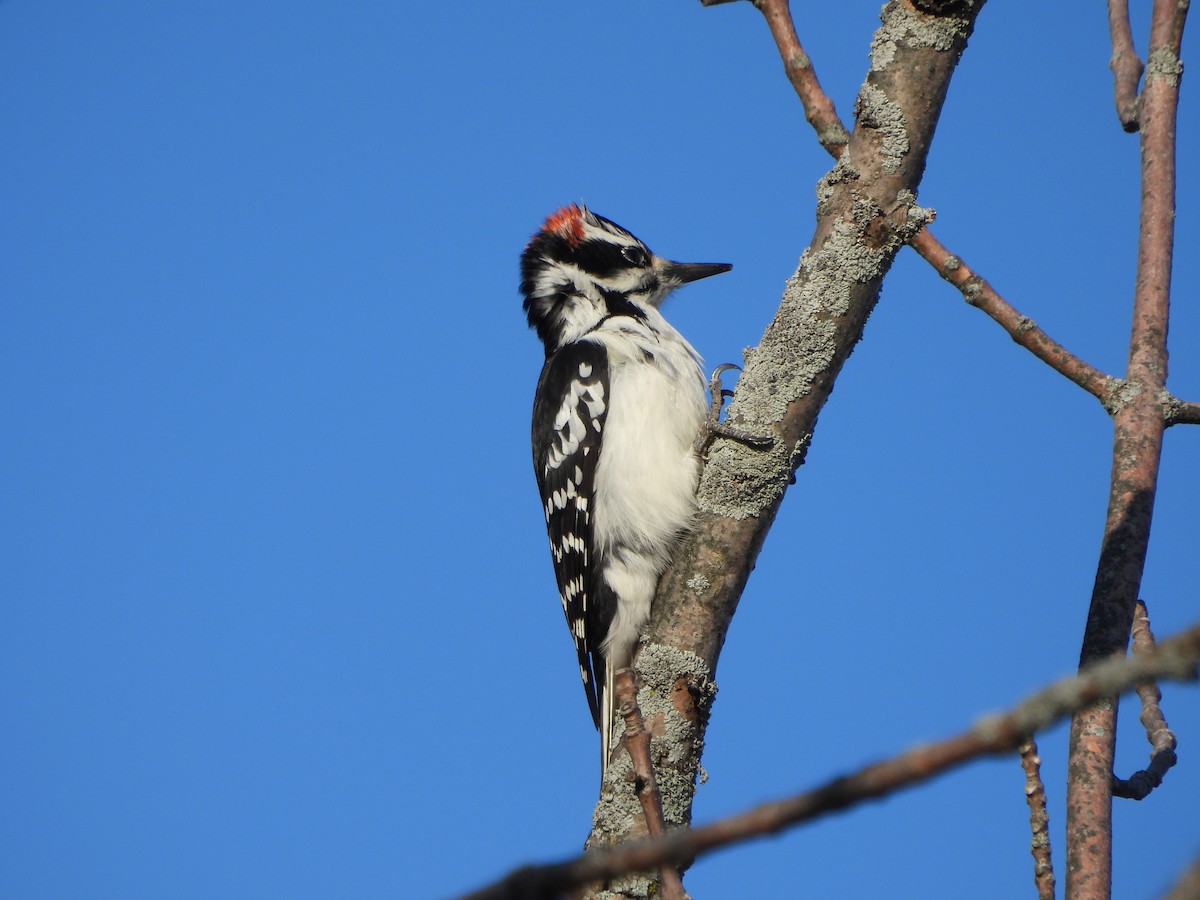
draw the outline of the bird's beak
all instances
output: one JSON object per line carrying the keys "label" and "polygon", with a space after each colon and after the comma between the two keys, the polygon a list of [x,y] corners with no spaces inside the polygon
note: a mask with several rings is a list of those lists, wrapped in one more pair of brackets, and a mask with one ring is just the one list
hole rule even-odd
{"label": "bird's beak", "polygon": [[669,261],[665,261],[665,273],[668,278],[680,284],[684,284],[705,278],[731,270],[732,265],[724,263],[681,263]]}

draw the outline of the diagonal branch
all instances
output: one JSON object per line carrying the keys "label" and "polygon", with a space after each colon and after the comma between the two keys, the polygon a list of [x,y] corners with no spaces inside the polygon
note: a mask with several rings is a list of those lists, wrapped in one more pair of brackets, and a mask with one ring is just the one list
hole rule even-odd
{"label": "diagonal branch", "polygon": [[[871,68],[857,98],[855,130],[833,170],[820,181],[816,230],[759,345],[749,351],[727,416],[733,424],[777,437],[767,452],[719,438],[709,454],[698,494],[699,513],[691,533],[684,538],[660,583],[637,668],[643,681],[663,685],[660,695],[671,698],[661,717],[646,716],[647,724],[669,749],[655,759],[668,822],[687,823],[712,690],[711,680],[727,629],[755,559],[836,378],[860,336],[895,254],[928,220],[928,212],[915,205],[915,195],[949,83],[983,2],[965,4],[958,15],[927,14],[894,0],[884,8],[874,41]],[[588,845],[593,849],[623,843],[635,826],[626,786],[606,779]]]}
{"label": "diagonal branch", "polygon": [[821,86],[810,58],[800,43],[790,11],[788,0],[754,0],[755,5],[763,15],[775,41],[788,78],[802,103],[806,119],[815,131],[822,147],[836,159],[849,141],[849,134],[840,119],[831,99]]}
{"label": "diagonal branch", "polygon": [[973,271],[961,258],[950,253],[926,227],[909,243],[920,255],[934,266],[942,277],[960,290],[968,303],[978,308],[1003,327],[1016,343],[1097,398],[1108,408],[1115,402],[1121,383],[1077,357],[1051,338],[1029,318],[1023,315],[994,290],[990,283]]}
{"label": "diagonal branch", "polygon": [[1116,696],[1150,679],[1192,681],[1200,677],[1200,627],[1200,623],[1164,641],[1148,653],[1101,661],[1032,695],[1006,713],[986,717],[957,735],[918,747],[830,781],[814,789],[694,829],[673,831],[661,838],[651,838],[583,855],[561,863],[517,870],[504,879],[461,900],[549,900],[574,887],[671,862],[677,863],[723,846],[776,833],[781,830],[929,780],[975,759],[1016,751],[1029,735],[1041,731],[1098,698]]}

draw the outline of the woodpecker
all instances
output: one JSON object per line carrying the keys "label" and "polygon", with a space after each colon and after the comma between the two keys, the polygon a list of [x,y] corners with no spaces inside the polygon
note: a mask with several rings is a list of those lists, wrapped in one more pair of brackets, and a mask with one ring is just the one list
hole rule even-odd
{"label": "woodpecker", "polygon": [[601,734],[601,771],[607,767],[612,729],[614,672],[630,664],[661,575],[680,532],[687,528],[693,515],[700,463],[696,448],[710,411],[699,354],[661,315],[659,305],[678,286],[732,269],[725,263],[676,263],[658,256],[630,232],[581,205],[568,205],[550,215],[522,252],[520,288],[528,321],[544,345],[545,359],[533,401],[532,452],[562,607],[576,648],[580,672],[593,719]]}

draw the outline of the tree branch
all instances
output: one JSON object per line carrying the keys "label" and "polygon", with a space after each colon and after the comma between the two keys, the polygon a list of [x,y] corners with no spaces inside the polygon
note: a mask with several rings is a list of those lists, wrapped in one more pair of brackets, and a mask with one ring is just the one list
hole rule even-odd
{"label": "tree branch", "polygon": [[[1160,706],[1161,692],[1155,682],[1147,681],[1138,685],[1136,689],[1142,706],[1142,711],[1139,719],[1146,731],[1147,739],[1151,746],[1151,760],[1147,769],[1138,771],[1127,780],[1113,777],[1112,791],[1114,796],[1129,799],[1142,800],[1160,785],[1166,773],[1176,762],[1176,737],[1167,724]],[[1150,629],[1148,613],[1143,601],[1138,599],[1132,630],[1133,653],[1144,654],[1152,651],[1155,644],[1154,636]]]}
{"label": "tree branch", "polygon": [[1031,853],[1034,859],[1034,878],[1039,900],[1055,900],[1055,880],[1053,871],[1045,789],[1040,773],[1040,761],[1035,740],[1031,736],[1018,747],[1026,777],[1025,793],[1030,811],[1031,843]]}
{"label": "tree branch", "polygon": [[1117,114],[1123,129],[1128,132],[1138,131],[1138,87],[1144,67],[1134,48],[1129,19],[1127,0],[1108,0],[1108,16],[1113,50],[1110,65],[1114,78],[1114,97]]}
{"label": "tree branch", "polygon": [[[882,281],[900,247],[926,223],[929,214],[915,205],[915,195],[948,86],[982,3],[968,4],[961,15],[928,15],[894,0],[883,9],[882,25],[874,37],[871,69],[856,101],[856,128],[833,170],[820,181],[816,230],[759,345],[749,352],[729,409],[728,421],[756,434],[774,434],[776,441],[767,452],[718,438],[709,454],[698,493],[699,513],[692,532],[683,539],[659,585],[644,646],[634,665],[645,680],[647,651],[654,651],[655,666],[673,659],[674,677],[665,678],[676,708],[667,713],[690,728],[685,738],[652,732],[672,742],[671,751],[657,758],[660,789],[668,782],[678,790],[684,819],[690,816],[691,798],[712,689],[711,679],[724,637],[749,573],[795,469],[800,463],[819,414],[877,299]],[[605,782],[588,847],[609,846],[626,841],[634,825],[622,787]],[[656,670],[649,676],[661,680],[672,673]],[[647,727],[660,726],[648,715]]]}
{"label": "tree branch", "polygon": [[815,131],[822,146],[836,159],[849,141],[849,134],[840,119],[832,101],[820,85],[810,58],[801,45],[790,12],[788,0],[755,0],[755,5],[763,15],[775,41],[788,78],[802,103],[806,119]]}
{"label": "tree branch", "polygon": [[[616,672],[614,678],[614,691],[617,708],[624,722],[624,745],[632,761],[635,790],[642,807],[648,834],[652,837],[659,837],[666,833],[661,800],[654,774],[651,756],[650,737],[645,729],[637,698],[634,669],[624,668]],[[657,866],[664,900],[684,900],[686,894],[678,871],[670,861],[663,861]]]}
{"label": "tree branch", "polygon": [[[1136,282],[1124,403],[1111,410],[1114,424],[1113,459],[1106,524],[1081,653],[1081,666],[1125,652],[1146,559],[1165,422],[1160,399],[1164,392],[1167,369],[1166,339],[1174,232],[1175,180],[1175,125],[1181,67],[1178,56],[1187,3],[1176,0],[1155,0],[1152,14],[1149,61],[1140,106],[1142,196]],[[1111,887],[1111,792],[1117,709],[1115,701],[1104,700],[1074,716],[1070,735],[1067,804],[1067,849],[1066,896],[1072,900],[1108,900]]]}
{"label": "tree branch", "polygon": [[1183,401],[1179,400],[1168,393],[1164,392],[1164,404],[1166,411],[1166,423],[1168,427],[1179,424],[1200,424],[1200,403]]}
{"label": "tree branch", "polygon": [[[1107,407],[1118,399],[1115,394],[1121,383],[1073,355],[1005,301],[986,280],[976,274],[957,256],[949,252],[926,226],[909,243],[944,278],[959,289],[970,304],[981,309],[1008,332],[1015,342],[1099,399]],[[846,130],[838,118],[832,102],[819,83],[811,60],[799,42],[787,0],[755,0],[754,5],[762,12],[777,46],[787,75],[822,146],[836,159],[845,147]],[[1141,64],[1134,53],[1132,57],[1137,64],[1140,77]]]}
{"label": "tree branch", "polygon": [[1097,398],[1108,408],[1118,401],[1121,383],[1077,357],[1051,338],[1030,319],[1019,312],[994,290],[990,283],[977,274],[959,257],[950,253],[926,227],[910,242],[912,247],[949,282],[959,289],[968,303],[981,310],[1000,325],[1016,343]]}
{"label": "tree branch", "polygon": [[1164,641],[1148,653],[1101,661],[1028,697],[1007,713],[984,717],[969,728],[950,738],[921,746],[827,782],[817,788],[780,801],[765,804],[696,829],[672,831],[660,838],[651,838],[591,852],[560,863],[516,870],[503,880],[461,899],[467,900],[549,900],[574,887],[613,878],[627,872],[647,870],[666,862],[678,863],[720,847],[769,834],[929,780],[980,757],[1010,753],[1033,735],[1099,698],[1116,696],[1149,679],[1194,681],[1200,678],[1200,627],[1200,623]]}

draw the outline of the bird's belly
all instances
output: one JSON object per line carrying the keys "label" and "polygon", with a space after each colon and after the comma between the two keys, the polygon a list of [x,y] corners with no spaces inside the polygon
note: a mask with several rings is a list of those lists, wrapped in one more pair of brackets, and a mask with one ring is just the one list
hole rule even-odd
{"label": "bird's belly", "polygon": [[700,465],[693,448],[707,409],[699,369],[682,378],[669,375],[652,366],[634,365],[615,368],[610,381],[610,399],[596,476],[594,535],[601,548],[622,548],[655,556],[656,568],[661,568],[678,532],[687,527],[693,514]]}

